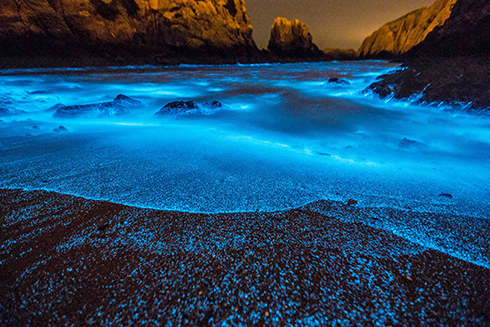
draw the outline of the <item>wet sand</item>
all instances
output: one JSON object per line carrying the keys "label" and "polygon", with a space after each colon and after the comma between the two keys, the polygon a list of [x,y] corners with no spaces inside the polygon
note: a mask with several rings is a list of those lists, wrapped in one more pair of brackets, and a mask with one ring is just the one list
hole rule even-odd
{"label": "wet sand", "polygon": [[[485,326],[490,320],[490,269],[458,259],[366,224],[379,218],[379,208],[359,208],[338,202],[320,201],[292,210],[263,213],[202,214],[144,209],[43,191],[4,190],[0,191],[0,222],[2,226],[0,237],[0,325],[14,326],[108,325],[249,325],[450,325]],[[416,217],[418,222],[444,221],[444,216],[398,209],[383,209],[395,219]],[[468,238],[484,239],[488,229],[466,231]],[[489,258],[487,247],[481,249],[480,255]]]}

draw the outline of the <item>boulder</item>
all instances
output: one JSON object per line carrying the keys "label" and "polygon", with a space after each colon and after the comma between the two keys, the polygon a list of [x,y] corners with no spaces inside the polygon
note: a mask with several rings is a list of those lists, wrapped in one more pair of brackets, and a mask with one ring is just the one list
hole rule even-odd
{"label": "boulder", "polygon": [[288,19],[279,17],[280,18],[276,18],[271,29],[271,36],[268,47],[268,50],[280,57],[287,58],[316,58],[321,57],[324,55],[313,42],[313,38],[306,24],[297,19],[290,21]]}
{"label": "boulder", "polygon": [[336,78],[330,78],[328,81],[329,84],[344,85],[348,85],[352,84],[348,81],[344,79]]}
{"label": "boulder", "polygon": [[223,108],[223,104],[218,101],[205,102],[201,104],[197,104],[196,102],[192,101],[175,101],[167,104],[158,111],[155,115],[167,115],[171,116],[180,115],[191,115],[198,114],[209,115],[215,113]]}
{"label": "boulder", "polygon": [[63,126],[59,126],[58,128],[53,129],[53,132],[61,133],[64,132],[68,132],[68,129]]}
{"label": "boulder", "polygon": [[[1,0],[0,21],[0,57],[17,59],[17,65],[30,66],[59,66],[109,64],[208,62],[218,58],[228,61],[236,60],[253,55],[259,52],[252,37],[252,26],[243,0],[61,0],[39,0],[33,1]],[[8,60],[2,60],[4,64],[8,64]]]}
{"label": "boulder", "polygon": [[53,115],[55,117],[62,117],[66,118],[71,117],[89,116],[106,117],[113,117],[130,113],[130,109],[138,108],[144,105],[140,101],[132,99],[124,95],[118,95],[113,101],[101,103],[84,105],[60,106]]}
{"label": "boulder", "polygon": [[426,38],[435,28],[444,24],[446,20],[450,17],[453,6],[457,0],[437,0],[432,6],[418,9],[392,22],[386,24],[365,39],[358,52],[358,57],[363,58],[389,58],[399,56],[407,52]]}
{"label": "boulder", "polygon": [[359,202],[353,199],[349,199],[347,205],[351,206],[353,205],[355,205]]}

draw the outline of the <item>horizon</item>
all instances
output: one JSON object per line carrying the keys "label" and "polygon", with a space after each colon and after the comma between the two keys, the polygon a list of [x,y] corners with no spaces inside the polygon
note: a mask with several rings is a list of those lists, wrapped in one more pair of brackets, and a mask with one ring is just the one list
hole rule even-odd
{"label": "horizon", "polygon": [[362,2],[351,0],[327,0],[323,1],[313,0],[298,1],[280,0],[245,0],[248,15],[252,22],[254,39],[260,49],[267,47],[270,36],[270,30],[275,18],[284,17],[290,20],[299,19],[307,25],[313,37],[313,41],[320,49],[331,48],[353,49],[357,51],[365,38],[384,25],[414,10],[432,5],[435,1],[431,0],[416,0],[412,1],[400,0],[366,0]]}

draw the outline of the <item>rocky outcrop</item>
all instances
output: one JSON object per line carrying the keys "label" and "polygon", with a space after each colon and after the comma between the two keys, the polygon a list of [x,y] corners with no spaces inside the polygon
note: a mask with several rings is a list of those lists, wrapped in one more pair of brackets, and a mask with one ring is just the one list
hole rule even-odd
{"label": "rocky outcrop", "polygon": [[421,43],[406,54],[403,58],[404,69],[381,77],[380,80],[370,86],[371,89],[382,97],[392,95],[397,98],[407,98],[415,94],[421,94],[420,101],[428,102],[462,104],[464,108],[481,109],[490,108],[490,0],[457,0],[450,17],[443,26],[437,28]]}
{"label": "rocky outcrop", "polygon": [[437,27],[443,25],[450,16],[454,3],[458,0],[437,0],[433,5],[427,8],[421,8],[383,26],[368,37],[364,41],[358,52],[359,58],[389,58],[399,56],[407,52],[422,41]]}
{"label": "rocky outcrop", "polygon": [[235,61],[243,57],[251,57],[258,51],[252,36],[252,26],[243,0],[35,0],[0,0],[0,55],[5,63],[8,58],[32,58],[30,62],[36,64],[36,60],[53,58],[62,65],[68,65],[70,60],[74,61],[82,59],[87,63],[93,61],[111,64],[122,62],[146,63],[206,62],[206,58],[223,58],[228,61]]}
{"label": "rocky outcrop", "polygon": [[490,0],[458,0],[454,6],[451,16],[445,23],[445,24],[428,35],[425,41],[408,53],[407,55],[411,57],[433,57],[442,56],[446,57],[465,56],[490,56]]}
{"label": "rocky outcrop", "polygon": [[203,115],[211,115],[223,109],[223,104],[218,101],[213,101],[201,103],[199,104],[194,101],[175,101],[167,104],[158,111],[155,115],[160,116],[174,116],[185,115],[183,116],[200,114]]}
{"label": "rocky outcrop", "polygon": [[353,49],[345,49],[331,48],[327,48],[323,50],[324,54],[332,60],[353,60],[357,59],[357,52]]}
{"label": "rocky outcrop", "polygon": [[271,29],[271,36],[268,47],[267,49],[281,58],[320,58],[323,54],[313,42],[313,38],[306,25],[298,19],[291,21],[285,18],[276,18]]}
{"label": "rocky outcrop", "polygon": [[84,116],[107,117],[111,117],[123,115],[129,113],[131,109],[139,108],[143,106],[141,102],[130,98],[124,95],[119,95],[112,101],[108,102],[84,105],[75,105],[71,106],[57,105],[58,107],[53,116],[67,118]]}

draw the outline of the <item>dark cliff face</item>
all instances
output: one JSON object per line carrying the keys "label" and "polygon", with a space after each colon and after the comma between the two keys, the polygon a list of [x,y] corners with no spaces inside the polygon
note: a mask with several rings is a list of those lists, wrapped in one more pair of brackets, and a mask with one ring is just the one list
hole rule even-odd
{"label": "dark cliff face", "polygon": [[480,109],[490,109],[490,0],[457,0],[450,17],[445,24],[431,32],[424,41],[410,51],[402,58],[405,69],[382,77],[379,81],[369,87],[383,97],[392,94],[398,98],[406,98],[416,93],[423,94],[422,100],[428,102],[465,103],[467,108]]}
{"label": "dark cliff face", "polygon": [[428,35],[424,42],[419,45],[407,54],[410,57],[417,57],[440,56],[449,57],[474,55],[481,56],[490,56],[490,0],[458,0],[455,4],[451,15],[444,25],[436,29]]}
{"label": "dark cliff face", "polygon": [[214,57],[232,61],[256,55],[258,50],[252,37],[252,26],[243,0],[208,0],[202,1],[162,0],[0,0],[0,58],[18,58],[83,59],[87,61],[101,59],[111,63],[128,60],[145,62],[202,61],[206,58]]}
{"label": "dark cliff face", "polygon": [[429,33],[442,24],[449,18],[454,4],[457,0],[437,0],[434,4],[429,7],[416,10],[392,22],[386,24],[365,39],[358,52],[359,58],[389,58],[399,56],[404,54],[425,39]]}
{"label": "dark cliff face", "polygon": [[285,58],[320,58],[323,54],[313,42],[313,38],[306,24],[296,19],[291,21],[285,18],[276,18],[271,29],[271,36],[268,47],[268,50],[280,57]]}

